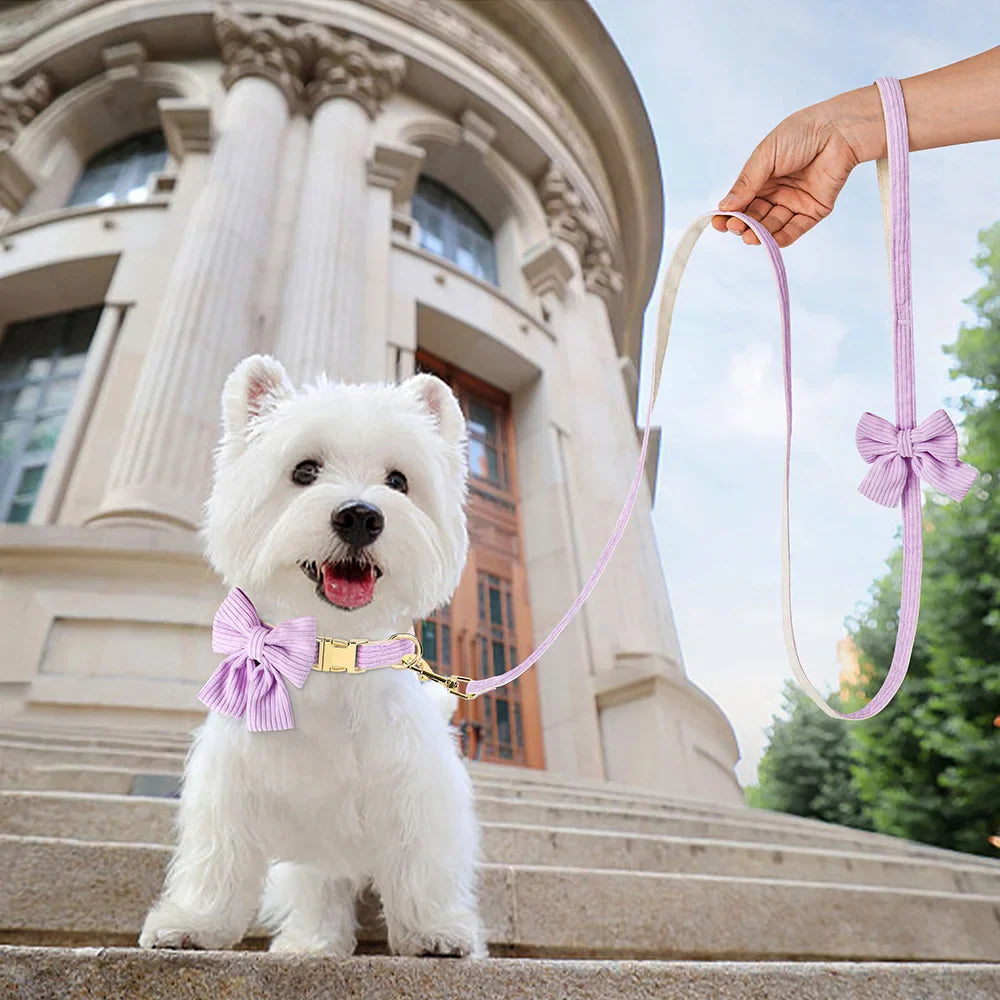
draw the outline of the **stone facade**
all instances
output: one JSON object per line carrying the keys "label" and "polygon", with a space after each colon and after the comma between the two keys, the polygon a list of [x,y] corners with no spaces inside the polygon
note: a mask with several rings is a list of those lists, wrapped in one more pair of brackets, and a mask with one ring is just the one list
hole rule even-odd
{"label": "stone facade", "polygon": [[[654,280],[662,239],[660,177],[652,135],[635,85],[585,0],[476,4],[447,0],[274,0],[232,5],[200,0],[39,0],[0,14],[0,325],[100,303],[104,308],[28,524],[0,524],[0,624],[8,646],[0,667],[0,713],[148,728],[188,727],[199,717],[194,692],[214,665],[207,632],[222,590],[201,559],[197,535],[224,376],[240,356],[273,351],[298,379],[325,369],[349,380],[396,379],[411,374],[419,347],[509,393],[516,437],[524,552],[535,640],[541,640],[570,604],[614,524],[638,455],[635,412],[642,314]],[[537,674],[546,765],[552,772],[646,786],[671,794],[737,803],[735,738],[721,710],[686,678],[651,522],[651,489],[643,489],[618,553],[583,611],[543,661]],[[450,187],[485,219],[494,234],[498,282],[483,281],[421,247],[409,203],[420,174]],[[141,201],[64,207],[84,166],[109,145],[160,127],[170,156]]]}

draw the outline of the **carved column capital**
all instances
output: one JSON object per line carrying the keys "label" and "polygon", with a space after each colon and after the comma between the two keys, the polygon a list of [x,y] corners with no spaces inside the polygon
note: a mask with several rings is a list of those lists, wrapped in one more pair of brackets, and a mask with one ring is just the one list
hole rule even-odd
{"label": "carved column capital", "polygon": [[586,246],[587,236],[582,224],[583,201],[569,180],[558,166],[552,163],[538,182],[537,191],[547,217],[550,231],[554,237],[565,240],[575,248],[581,256]]}
{"label": "carved column capital", "polygon": [[624,282],[622,274],[615,268],[612,253],[596,219],[588,213],[584,219],[584,227],[589,235],[581,260],[585,286],[587,290],[607,299],[619,294],[623,290]]}
{"label": "carved column capital", "polygon": [[551,234],[571,244],[578,254],[587,290],[606,298],[618,294],[623,288],[623,277],[615,267],[610,245],[594,213],[590,210],[563,171],[552,162],[537,184],[537,191],[547,217]]}
{"label": "carved column capital", "polygon": [[304,89],[303,83],[304,55],[302,41],[295,29],[284,24],[275,17],[268,15],[246,15],[238,12],[230,4],[220,4],[214,18],[216,36],[225,66],[222,76],[223,85],[228,89],[239,79],[249,76],[258,76],[269,80],[281,89],[293,108],[301,99]]}
{"label": "carved column capital", "polygon": [[19,86],[9,82],[0,84],[0,148],[12,144],[21,130],[49,105],[53,95],[51,80],[45,72],[37,72]]}
{"label": "carved column capital", "polygon": [[346,98],[356,101],[371,119],[375,119],[383,102],[400,85],[406,70],[405,58],[398,53],[377,50],[365,39],[355,35],[343,35],[324,25],[305,23],[296,27],[296,35],[308,47],[311,65],[310,77],[305,87],[305,100],[311,113],[323,103],[334,98]]}

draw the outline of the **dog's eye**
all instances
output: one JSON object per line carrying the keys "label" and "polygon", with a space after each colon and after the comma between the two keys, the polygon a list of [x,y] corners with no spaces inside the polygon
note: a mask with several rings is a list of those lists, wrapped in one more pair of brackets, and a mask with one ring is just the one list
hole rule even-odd
{"label": "dog's eye", "polygon": [[408,484],[407,477],[401,471],[393,469],[386,475],[386,485],[392,489],[404,493],[408,493]]}
{"label": "dog's eye", "polygon": [[318,476],[321,468],[320,464],[314,460],[304,460],[296,466],[291,475],[292,482],[300,486],[307,486],[313,483]]}

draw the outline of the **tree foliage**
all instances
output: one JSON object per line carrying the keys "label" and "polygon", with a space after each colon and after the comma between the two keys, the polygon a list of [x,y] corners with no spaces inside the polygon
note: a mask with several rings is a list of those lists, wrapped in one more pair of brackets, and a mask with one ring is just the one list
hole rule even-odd
{"label": "tree foliage", "polygon": [[769,743],[759,765],[759,788],[755,803],[761,807],[865,829],[871,828],[857,790],[852,781],[850,739],[844,723],[823,713],[793,681],[786,681],[783,691],[784,718],[775,717],[768,731]]}

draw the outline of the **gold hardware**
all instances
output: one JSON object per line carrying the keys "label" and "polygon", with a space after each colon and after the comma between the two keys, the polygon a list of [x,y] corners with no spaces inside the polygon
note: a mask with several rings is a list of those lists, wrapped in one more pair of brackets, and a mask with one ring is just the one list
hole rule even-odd
{"label": "gold hardware", "polygon": [[[416,652],[404,654],[400,662],[391,665],[393,669],[410,669],[418,673],[421,681],[430,681],[445,686],[449,692],[464,700],[474,700],[478,695],[467,693],[462,687],[471,682],[472,678],[456,675],[442,675],[434,671],[423,657],[421,644],[415,635],[408,633],[396,633],[388,640],[405,639],[413,643]],[[343,640],[319,636],[317,640],[318,648],[318,661],[312,669],[324,672],[336,672],[359,673],[364,672],[357,665],[357,648],[372,641],[364,639]]]}
{"label": "gold hardware", "polygon": [[390,637],[390,641],[396,639],[407,639],[415,645],[415,653],[404,654],[400,664],[393,664],[393,669],[410,669],[417,672],[421,681],[431,681],[445,686],[449,692],[464,700],[470,701],[475,699],[478,695],[468,693],[459,686],[471,682],[472,678],[456,675],[443,675],[434,671],[423,657],[421,644],[415,635],[408,633],[399,633]]}
{"label": "gold hardware", "polygon": [[338,672],[359,673],[363,672],[357,665],[357,650],[359,645],[366,644],[371,640],[361,639],[343,640],[319,636],[317,640],[318,644],[318,661],[312,668],[324,672]]}
{"label": "gold hardware", "polygon": [[393,669],[414,669],[413,664],[419,660],[422,660],[422,648],[420,642],[414,634],[410,633],[397,633],[390,636],[389,641],[400,639],[406,639],[413,643],[416,651],[415,653],[404,654],[400,663],[391,665]]}

